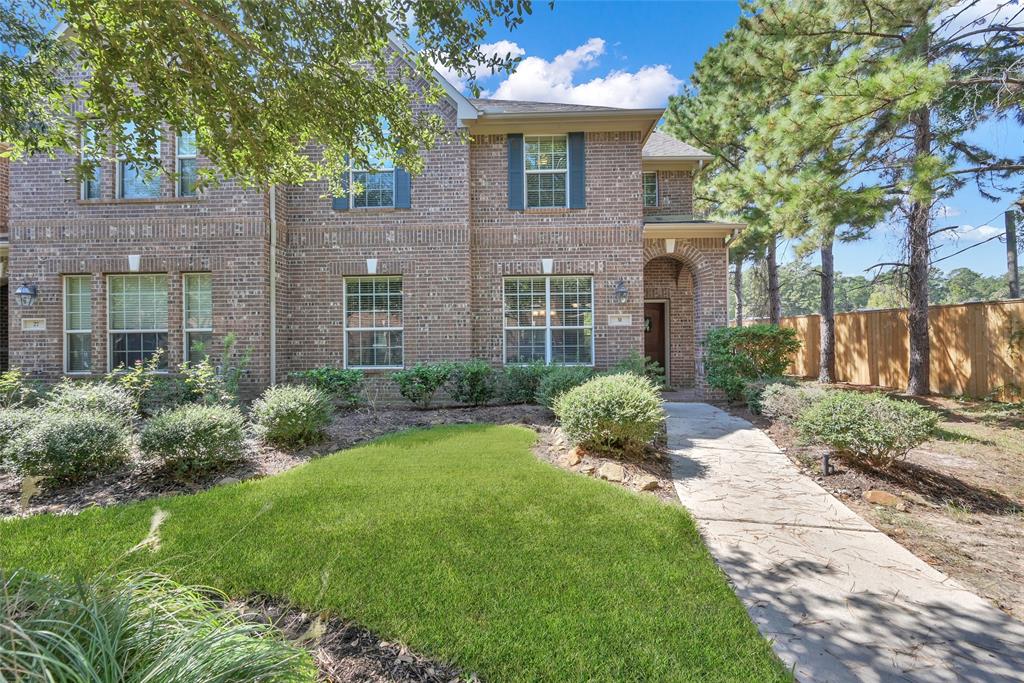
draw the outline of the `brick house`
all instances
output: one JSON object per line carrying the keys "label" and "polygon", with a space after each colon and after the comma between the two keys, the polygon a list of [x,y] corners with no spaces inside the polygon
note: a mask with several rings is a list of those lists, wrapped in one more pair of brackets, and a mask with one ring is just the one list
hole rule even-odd
{"label": "brick house", "polygon": [[467,132],[471,140],[446,142],[424,152],[425,172],[414,178],[399,168],[352,172],[363,192],[329,199],[325,183],[251,190],[230,181],[196,193],[193,171],[206,163],[191,136],[165,129],[158,153],[165,167],[181,174],[148,180],[125,162],[104,162],[94,178],[76,182],[73,157],[41,155],[11,164],[0,158],[0,247],[11,292],[3,297],[7,322],[0,359],[42,378],[99,375],[165,347],[169,368],[188,358],[197,341],[215,348],[229,331],[252,356],[247,379],[249,391],[285,378],[292,371],[322,366],[362,367],[372,376],[426,361],[484,359],[496,366],[534,361],[608,366],[638,350],[666,364],[670,385],[703,393],[699,346],[708,329],[726,324],[727,242],[739,226],[694,218],[691,179],[709,156],[654,129],[663,111],[465,98],[449,85],[447,99],[434,106],[452,132]]}

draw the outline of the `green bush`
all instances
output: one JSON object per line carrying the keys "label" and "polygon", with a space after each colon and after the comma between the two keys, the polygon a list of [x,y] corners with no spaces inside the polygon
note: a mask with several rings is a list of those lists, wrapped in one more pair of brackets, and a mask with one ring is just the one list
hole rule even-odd
{"label": "green bush", "polygon": [[476,406],[485,405],[495,398],[496,388],[495,370],[485,361],[478,360],[454,364],[451,371],[449,382],[449,393],[453,400],[464,404]]}
{"label": "green bush", "polygon": [[636,451],[652,440],[657,433],[663,420],[662,404],[658,387],[648,379],[631,373],[597,377],[562,394],[555,402],[554,410],[568,438],[573,442],[585,448],[601,452]]}
{"label": "green bush", "polygon": [[12,453],[11,445],[16,443],[16,437],[40,419],[41,411],[33,409],[19,408],[0,408],[0,469],[13,466],[8,462]]}
{"label": "green bush", "polygon": [[797,382],[794,379],[781,376],[767,377],[746,382],[742,391],[743,398],[751,412],[754,414],[762,414],[762,397],[765,390],[769,385],[778,384],[792,386],[796,386]]}
{"label": "green bush", "polygon": [[627,357],[617,363],[610,369],[609,374],[618,374],[629,372],[650,379],[656,386],[663,387],[667,385],[667,380],[665,370],[659,363],[643,355],[636,351],[632,351]]}
{"label": "green bush", "polygon": [[245,418],[237,408],[230,406],[194,404],[162,412],[147,422],[140,435],[140,451],[144,456],[177,475],[187,476],[219,471],[242,458],[244,454],[244,438]]}
{"label": "green bush", "polygon": [[448,382],[453,371],[453,365],[449,363],[431,363],[429,364],[418,364],[410,368],[395,372],[391,375],[391,379],[398,384],[401,396],[422,409],[428,408],[438,390]]}
{"label": "green bush", "polygon": [[42,404],[43,408],[49,411],[66,413],[97,412],[107,413],[127,422],[131,422],[136,416],[137,405],[134,397],[122,387],[95,381],[73,381],[65,379],[49,391]]}
{"label": "green bush", "polygon": [[[180,364],[179,370],[185,383],[196,400],[207,405],[221,404],[238,405],[240,401],[240,382],[246,372],[251,359],[251,350],[247,349],[240,354],[235,352],[236,337],[235,333],[228,333],[223,340],[220,358],[215,360],[211,355],[205,355],[197,362]],[[192,355],[203,352],[202,348]]]}
{"label": "green bush", "polygon": [[140,413],[145,416],[153,416],[166,410],[170,410],[186,404],[194,403],[197,399],[182,377],[170,376],[157,376],[150,384],[140,401]]}
{"label": "green bush", "polygon": [[83,409],[46,410],[16,433],[9,445],[7,459],[9,466],[21,476],[40,476],[66,482],[78,480],[111,470],[127,462],[130,453],[131,431],[123,417],[106,412]]}
{"label": "green bush", "polygon": [[134,574],[119,578],[105,577],[68,581],[20,570],[0,572],[0,679],[28,681],[116,681],[126,683],[186,681],[228,682],[255,681],[294,683],[316,680],[317,672],[310,655],[298,646],[287,644],[278,632],[265,623],[244,619],[238,612],[222,606],[228,598],[209,589],[183,586],[167,578],[150,574]]}
{"label": "green bush", "polygon": [[863,393],[852,391],[832,391],[805,411],[795,423],[803,439],[830,447],[838,455],[853,462],[874,467],[886,467],[929,438],[940,420],[938,414],[915,403],[892,399],[880,393]]}
{"label": "green bush", "polygon": [[365,376],[362,370],[328,367],[321,367],[308,370],[293,372],[288,376],[294,381],[313,387],[322,391],[332,398],[337,404],[347,407],[356,407],[362,402],[362,392]]}
{"label": "green bush", "polygon": [[165,349],[157,349],[146,362],[136,361],[131,368],[127,368],[122,364],[106,375],[105,379],[108,384],[122,390],[132,398],[135,413],[141,412],[145,397],[158,377],[157,372],[162,368],[165,354]]}
{"label": "green bush", "polygon": [[538,389],[541,382],[551,369],[551,367],[539,362],[522,365],[514,365],[506,366],[499,379],[498,397],[503,404],[531,404],[537,402]]}
{"label": "green bush", "polygon": [[716,329],[709,333],[705,342],[704,370],[709,386],[722,390],[729,399],[736,400],[742,398],[744,386],[748,381],[782,375],[801,345],[794,329],[780,327],[776,325],[760,324],[744,327],[725,327]]}
{"label": "green bush", "polygon": [[594,378],[595,373],[592,368],[585,366],[552,366],[539,383],[536,395],[536,402],[541,405],[552,408],[559,397],[566,392],[574,388],[582,385]]}
{"label": "green bush", "polygon": [[810,407],[825,397],[828,392],[823,387],[812,385],[798,385],[788,380],[784,383],[773,383],[766,386],[761,395],[760,400],[761,412],[766,416],[787,421],[791,421],[797,418]]}
{"label": "green bush", "polygon": [[27,374],[16,367],[0,373],[0,408],[30,407],[37,403],[42,392],[40,382],[29,379]]}
{"label": "green bush", "polygon": [[330,423],[333,407],[327,394],[311,387],[299,385],[279,385],[268,388],[252,405],[250,415],[256,435],[267,443],[286,448],[300,447],[319,440],[325,427]]}

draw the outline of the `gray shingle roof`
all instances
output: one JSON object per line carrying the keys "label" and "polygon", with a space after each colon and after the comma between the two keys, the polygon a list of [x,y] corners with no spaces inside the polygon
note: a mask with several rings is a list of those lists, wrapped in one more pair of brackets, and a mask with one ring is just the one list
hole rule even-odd
{"label": "gray shingle roof", "polygon": [[651,134],[644,146],[642,154],[644,158],[674,158],[697,159],[712,159],[711,155],[703,151],[658,130],[654,130]]}
{"label": "gray shingle roof", "polygon": [[564,113],[594,111],[628,111],[622,108],[562,103],[554,103],[476,98],[471,100],[471,104],[484,114],[518,114],[541,113]]}

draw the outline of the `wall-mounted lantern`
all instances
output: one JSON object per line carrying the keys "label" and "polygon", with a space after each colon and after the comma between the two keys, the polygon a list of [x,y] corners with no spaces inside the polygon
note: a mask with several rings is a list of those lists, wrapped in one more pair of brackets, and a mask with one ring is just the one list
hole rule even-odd
{"label": "wall-mounted lantern", "polygon": [[14,296],[19,305],[26,307],[32,306],[38,298],[38,291],[36,285],[27,283],[23,283],[15,289]]}
{"label": "wall-mounted lantern", "polygon": [[624,279],[620,278],[616,284],[613,291],[613,296],[616,303],[621,305],[627,303],[629,293]]}

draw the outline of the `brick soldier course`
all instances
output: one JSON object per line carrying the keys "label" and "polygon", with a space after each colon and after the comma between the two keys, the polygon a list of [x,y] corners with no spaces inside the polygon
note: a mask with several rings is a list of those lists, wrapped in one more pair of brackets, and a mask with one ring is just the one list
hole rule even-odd
{"label": "brick soldier course", "polygon": [[[214,347],[228,332],[236,334],[238,348],[252,350],[245,388],[251,393],[302,368],[346,365],[345,277],[401,276],[403,365],[442,360],[483,359],[499,367],[506,360],[503,286],[508,277],[580,276],[592,279],[593,366],[602,369],[643,348],[644,298],[670,299],[668,379],[673,386],[704,390],[698,344],[709,329],[726,323],[726,241],[738,226],[696,219],[692,214],[692,178],[708,155],[654,130],[661,111],[467,99],[449,88],[449,97],[433,107],[453,133],[469,133],[424,151],[425,171],[408,182],[408,200],[396,209],[338,206],[322,183],[264,189],[244,188],[230,179],[193,197],[176,197],[173,179],[162,177],[158,199],[118,199],[116,163],[103,163],[98,199],[83,199],[74,172],[75,158],[37,156],[10,164],[0,159],[0,232],[8,232],[10,365],[51,381],[65,374],[64,281],[68,275],[87,275],[91,290],[91,375],[109,371],[108,288],[110,274],[162,274],[167,276],[167,355],[171,368],[184,360],[183,274],[211,273]],[[526,135],[570,136],[567,178],[572,208],[513,208],[516,142]],[[36,285],[39,297],[31,307],[17,304],[12,294],[20,283]],[[644,207],[643,173],[658,173],[657,205]],[[175,135],[165,129],[160,154],[165,168],[175,168]]]}

